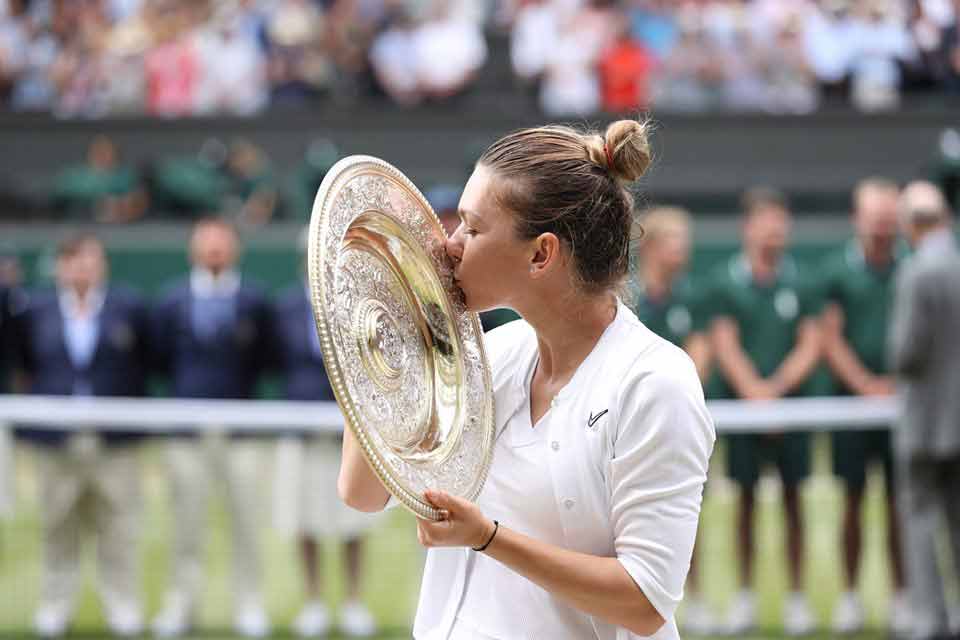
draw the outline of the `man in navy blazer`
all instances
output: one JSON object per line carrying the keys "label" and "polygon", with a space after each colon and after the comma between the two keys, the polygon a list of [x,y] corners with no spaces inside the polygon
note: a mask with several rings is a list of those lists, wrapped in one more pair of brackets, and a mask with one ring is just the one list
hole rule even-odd
{"label": "man in navy blazer", "polygon": [[[108,626],[117,635],[134,635],[142,630],[138,549],[141,496],[141,472],[138,443],[143,435],[132,431],[65,431],[52,424],[49,428],[27,428],[17,431],[18,437],[34,445],[39,469],[43,531],[43,576],[40,600],[35,616],[35,631],[45,637],[60,636],[70,624],[81,572],[81,543],[86,536],[97,536],[98,573]],[[60,243],[56,263],[56,291],[32,294],[14,318],[16,359],[31,394],[98,396],[143,396],[148,363],[147,309],[136,293],[107,284],[107,262],[102,244],[93,235],[78,235]]]}
{"label": "man in navy blazer", "polygon": [[[269,302],[259,288],[246,282],[235,269],[238,252],[238,237],[233,227],[221,218],[198,220],[192,233],[190,251],[192,270],[187,280],[177,284],[162,297],[153,315],[158,367],[168,375],[172,396],[184,398],[251,399],[261,372],[269,356],[270,323]],[[199,437],[184,435],[171,438],[167,448],[174,520],[173,562],[171,582],[163,609],[153,623],[154,632],[162,637],[179,636],[189,629],[201,587],[209,489],[214,479],[226,483],[233,541],[235,609],[234,626],[241,635],[258,637],[269,633],[269,624],[262,601],[258,532],[261,524],[258,506],[262,445],[257,439],[239,437],[227,438],[217,430],[208,429]]]}
{"label": "man in navy blazer", "polygon": [[[306,588],[307,602],[293,623],[294,631],[302,637],[325,636],[331,625],[331,617],[323,601],[322,586],[321,539],[328,536],[342,542],[346,560],[346,600],[340,609],[339,625],[345,636],[368,637],[376,632],[374,618],[361,601],[363,534],[378,521],[377,515],[358,512],[345,506],[339,498],[336,489],[340,460],[341,440],[329,433],[285,438],[278,444],[276,470],[276,499],[279,530],[292,530],[299,538],[300,559]],[[313,314],[305,283],[300,282],[283,293],[275,304],[274,323],[274,353],[284,380],[285,398],[298,401],[334,401],[334,395],[325,370]]]}

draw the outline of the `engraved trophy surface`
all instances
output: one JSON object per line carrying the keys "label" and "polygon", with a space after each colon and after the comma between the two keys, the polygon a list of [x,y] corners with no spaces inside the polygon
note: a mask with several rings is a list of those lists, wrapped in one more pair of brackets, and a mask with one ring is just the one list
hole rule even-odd
{"label": "engraved trophy surface", "polygon": [[316,195],[309,228],[308,273],[311,300],[326,368],[347,428],[351,429],[370,465],[391,494],[418,516],[436,520],[440,515],[422,496],[426,489],[439,489],[472,500],[479,494],[489,469],[493,444],[493,400],[490,377],[477,314],[466,311],[460,290],[453,284],[452,265],[443,246],[446,236],[426,199],[401,172],[384,161],[368,156],[350,156],[339,161],[327,174]]}

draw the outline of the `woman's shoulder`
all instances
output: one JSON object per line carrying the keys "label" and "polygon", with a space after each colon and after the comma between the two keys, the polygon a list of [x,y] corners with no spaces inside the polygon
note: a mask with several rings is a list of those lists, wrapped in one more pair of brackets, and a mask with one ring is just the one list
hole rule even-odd
{"label": "woman's shoulder", "polygon": [[490,366],[495,367],[521,352],[531,344],[536,344],[536,336],[532,326],[522,319],[518,319],[499,326],[484,334],[483,339],[484,349]]}

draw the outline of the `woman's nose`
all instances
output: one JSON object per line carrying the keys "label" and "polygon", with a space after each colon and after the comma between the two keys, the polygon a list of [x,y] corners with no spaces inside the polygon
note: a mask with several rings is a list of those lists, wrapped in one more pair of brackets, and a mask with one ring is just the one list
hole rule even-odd
{"label": "woman's nose", "polygon": [[462,256],[462,245],[461,241],[460,226],[445,240],[445,249],[449,257],[456,262],[459,262]]}

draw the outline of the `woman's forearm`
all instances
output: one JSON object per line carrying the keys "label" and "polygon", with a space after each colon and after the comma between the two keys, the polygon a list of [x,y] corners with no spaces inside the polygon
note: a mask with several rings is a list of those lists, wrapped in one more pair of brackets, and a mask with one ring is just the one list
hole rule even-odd
{"label": "woman's forearm", "polygon": [[623,627],[639,635],[653,635],[665,622],[619,561],[615,558],[590,555],[569,550],[533,539],[501,525],[485,553],[581,611],[615,625]]}
{"label": "woman's forearm", "polygon": [[345,428],[344,432],[341,465],[337,483],[339,496],[348,506],[361,511],[374,512],[382,510],[386,505],[389,499],[389,494],[376,475],[371,469],[364,456],[360,446],[350,428]]}

